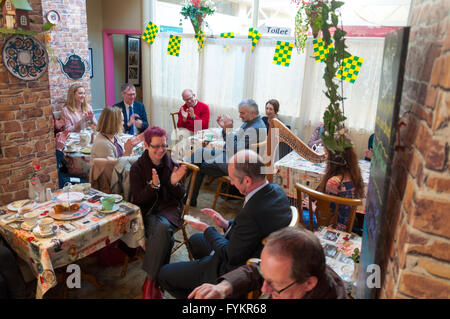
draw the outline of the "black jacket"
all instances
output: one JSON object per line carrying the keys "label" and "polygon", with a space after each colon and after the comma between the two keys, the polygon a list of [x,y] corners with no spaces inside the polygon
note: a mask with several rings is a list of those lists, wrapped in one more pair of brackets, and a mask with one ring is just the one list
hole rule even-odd
{"label": "black jacket", "polygon": [[268,184],[254,194],[241,210],[232,223],[231,228],[225,237],[217,232],[214,227],[207,228],[204,233],[205,238],[214,251],[211,262],[211,278],[214,280],[219,276],[245,264],[248,259],[254,257],[259,257],[263,247],[262,240],[273,232],[287,226],[290,222],[291,218],[291,212],[289,202],[285,192],[278,184]]}

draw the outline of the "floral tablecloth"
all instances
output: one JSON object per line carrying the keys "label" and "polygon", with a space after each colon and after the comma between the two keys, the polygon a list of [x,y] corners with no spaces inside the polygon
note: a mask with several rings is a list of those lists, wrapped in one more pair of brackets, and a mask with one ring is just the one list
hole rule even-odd
{"label": "floral tablecloth", "polygon": [[319,239],[324,250],[327,265],[329,266],[341,277],[345,284],[348,295],[351,293],[353,285],[356,279],[354,276],[355,265],[353,260],[351,257],[355,248],[361,249],[361,237],[355,234],[351,234],[328,227],[324,227],[322,226],[314,233]]}
{"label": "floral tablecloth", "polygon": [[[123,201],[119,203],[119,210],[110,214],[100,213],[97,209],[101,202],[91,203],[86,200],[87,196],[96,194],[105,195],[95,190],[91,190],[91,194],[86,196],[81,203],[82,206],[88,205],[91,209],[89,213],[82,218],[66,221],[54,220],[56,234],[46,238],[36,237],[33,232],[21,229],[21,222],[7,223],[7,219],[15,212],[8,211],[6,206],[0,208],[0,232],[2,236],[15,251],[30,267],[37,280],[36,298],[41,298],[50,288],[55,287],[57,283],[55,269],[68,265],[97,251],[109,244],[119,239],[123,240],[129,247],[135,248],[139,246],[144,247],[145,240],[143,219],[140,210],[137,206]],[[52,201],[38,204],[33,210],[41,212],[41,218],[48,215],[52,210],[52,206],[62,202],[54,197]],[[62,191],[55,191],[52,196],[58,196]]]}
{"label": "floral tablecloth", "polygon": [[[326,163],[314,163],[305,159],[294,151],[293,151],[274,164],[276,173],[274,176],[274,182],[275,182],[282,186],[288,196],[297,199],[297,193],[294,185],[297,182],[314,189],[319,185],[321,179],[325,172]],[[363,160],[359,160],[359,165],[366,192],[370,174],[370,162]]]}

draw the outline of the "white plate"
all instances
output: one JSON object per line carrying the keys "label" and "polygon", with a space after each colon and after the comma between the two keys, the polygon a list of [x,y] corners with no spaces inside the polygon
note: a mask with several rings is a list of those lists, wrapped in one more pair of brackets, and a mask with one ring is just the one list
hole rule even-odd
{"label": "white plate", "polygon": [[41,233],[39,225],[34,228],[33,229],[33,234],[37,236],[38,237],[45,238],[50,237],[56,234],[57,226],[55,225],[53,225],[52,231],[48,233],[44,234]]}
{"label": "white plate", "polygon": [[32,231],[35,226],[36,225],[28,225],[27,223],[23,222],[20,226],[23,230],[30,231]]}
{"label": "white plate", "polygon": [[118,203],[122,201],[123,199],[124,198],[120,195],[116,194],[110,194],[109,197],[111,197],[115,198],[115,203]]}
{"label": "white plate", "polygon": [[75,202],[83,200],[84,196],[84,194],[80,192],[68,192],[70,193],[63,192],[56,196],[57,199],[62,201],[67,202],[69,199],[69,202]]}
{"label": "white plate", "polygon": [[31,200],[19,200],[14,202],[13,202],[8,205],[7,208],[9,210],[13,211],[17,211],[23,206]]}
{"label": "white plate", "polygon": [[100,211],[98,212],[105,214],[109,214],[115,212],[119,209],[119,206],[118,205],[114,205],[112,209],[113,210],[103,210],[102,205],[100,205],[98,210]]}

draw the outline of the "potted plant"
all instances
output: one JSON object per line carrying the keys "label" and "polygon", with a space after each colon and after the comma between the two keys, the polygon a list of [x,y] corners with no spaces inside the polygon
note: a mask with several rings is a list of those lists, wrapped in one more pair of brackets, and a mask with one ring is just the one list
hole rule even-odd
{"label": "potted plant", "polygon": [[323,22],[322,8],[323,4],[328,2],[328,0],[313,0],[309,1],[301,0],[291,0],[299,6],[295,19],[295,31],[294,35],[295,39],[295,45],[299,53],[304,50],[307,38],[307,34],[310,28],[312,32],[314,38],[317,38],[321,29]]}
{"label": "potted plant", "polygon": [[[204,18],[208,15],[212,15],[215,11],[215,5],[213,1],[209,0],[183,0],[182,7],[180,12],[184,19],[189,18],[194,28],[195,34],[198,34],[202,29]],[[182,19],[180,19],[180,25],[182,25]]]}

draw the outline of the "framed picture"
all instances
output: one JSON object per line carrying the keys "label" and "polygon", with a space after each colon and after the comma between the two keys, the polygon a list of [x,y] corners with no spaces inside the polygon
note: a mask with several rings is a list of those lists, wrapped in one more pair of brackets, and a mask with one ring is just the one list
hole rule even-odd
{"label": "framed picture", "polygon": [[92,48],[87,49],[89,50],[89,62],[90,74],[90,78],[93,78],[93,57]]}
{"label": "framed picture", "polygon": [[135,85],[136,86],[140,86],[141,78],[141,55],[140,36],[134,36],[126,35],[126,78],[127,82]]}

